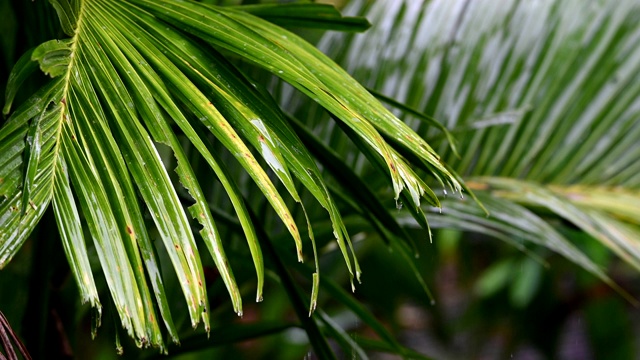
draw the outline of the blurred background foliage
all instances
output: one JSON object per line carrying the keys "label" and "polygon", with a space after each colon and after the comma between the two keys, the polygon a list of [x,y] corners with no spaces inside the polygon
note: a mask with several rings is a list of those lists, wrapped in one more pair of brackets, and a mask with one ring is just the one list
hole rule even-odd
{"label": "blurred background foliage", "polygon": [[[372,315],[407,349],[405,357],[457,358],[574,359],[630,359],[639,357],[640,321],[637,299],[640,294],[640,105],[640,5],[635,1],[593,1],[393,0],[338,2],[346,14],[366,16],[373,26],[363,34],[297,30],[373,91],[437,150],[445,162],[462,176],[491,214],[489,218],[470,198],[445,197],[441,191],[442,210],[424,207],[433,231],[433,242],[401,203],[395,203],[387,181],[321,107],[270,75],[238,60],[237,66],[268,87],[283,109],[301,122],[359,176],[401,225],[419,258],[413,258],[407,244],[390,240],[368,213],[363,213],[354,190],[322,164],[336,197],[343,195],[341,209],[363,270],[362,284],[356,287],[355,303],[348,307],[349,278],[338,250],[331,243],[331,224],[319,222],[315,229],[324,279],[318,305],[321,329],[339,358],[395,358],[389,344],[361,313]],[[0,308],[36,358],[55,353],[58,358],[115,358],[113,336],[117,332],[114,310],[107,307],[98,337],[91,341],[91,312],[80,301],[60,244],[52,216],[49,212],[25,246],[0,274]],[[191,329],[186,312],[177,305],[173,315],[182,339],[182,347],[169,349],[169,356],[182,359],[219,358],[263,358],[296,359],[317,357],[290,303],[298,291],[285,286],[276,258],[283,259],[294,283],[310,289],[309,267],[297,264],[286,248],[268,261],[264,303],[246,304],[243,318],[237,318],[212,262],[204,260],[212,312],[211,338]],[[20,54],[43,41],[63,36],[54,11],[46,2],[0,1],[1,33],[0,84],[5,84],[10,70]],[[229,238],[227,250],[244,296],[251,297],[255,287],[251,264],[233,259],[246,258],[234,220],[229,218],[221,231]],[[126,358],[160,358],[155,350],[138,350],[124,332],[119,338]],[[234,175],[250,200],[259,196],[246,174],[239,169]],[[177,281],[167,275],[168,298],[172,304],[181,304]],[[211,176],[198,155],[185,144],[199,177]],[[223,202],[218,183],[207,190],[213,202]],[[275,214],[265,210],[259,213],[262,224],[274,224]],[[453,134],[453,145],[432,119],[444,125]],[[322,218],[320,209],[307,209],[311,218]],[[208,1],[215,4],[236,5],[241,1]],[[261,198],[253,206],[260,211],[266,202]],[[106,293],[105,283],[98,283],[100,293]]]}

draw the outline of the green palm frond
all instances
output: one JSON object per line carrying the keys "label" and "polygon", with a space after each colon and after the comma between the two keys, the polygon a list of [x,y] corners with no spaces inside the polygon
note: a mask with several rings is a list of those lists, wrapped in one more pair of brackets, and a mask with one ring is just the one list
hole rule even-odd
{"label": "green palm frond", "polygon": [[[323,10],[312,27],[332,27],[362,30],[368,24],[360,18],[343,18],[323,6],[301,7],[301,18],[281,14],[274,7],[224,8],[182,1],[51,0],[68,39],[47,41],[21,57],[9,79],[3,113],[10,116],[0,131],[0,268],[4,267],[21,247],[51,202],[66,254],[83,300],[100,311],[103,301],[99,298],[89,253],[94,249],[122,324],[139,346],[153,345],[164,348],[162,322],[172,340],[178,342],[178,333],[172,319],[154,241],[161,240],[183,292],[192,326],[203,323],[208,332],[210,314],[198,241],[202,238],[231,296],[234,311],[242,315],[242,299],[206,194],[209,184],[196,176],[183,142],[194,148],[220,182],[236,214],[249,247],[258,282],[256,298],[261,301],[264,278],[263,256],[246,198],[218,150],[223,147],[253,181],[294,240],[298,262],[304,259],[303,240],[285,195],[301,204],[300,183],[329,215],[333,233],[352,278],[360,279],[360,269],[341,213],[308,148],[271,98],[230,61],[240,58],[282,78],[336,116],[346,131],[390,179],[395,199],[404,198],[419,213],[421,196],[432,206],[440,206],[431,188],[415,173],[407,159],[414,159],[457,193],[464,187],[458,176],[447,167],[431,147],[325,55],[294,34],[255,15],[293,26]],[[38,68],[52,79],[12,111],[12,103],[21,85]],[[310,307],[313,311],[318,293],[319,271],[311,221],[307,218],[316,263]],[[166,156],[173,158],[177,167],[168,169]],[[392,222],[383,212],[378,214],[379,221]],[[284,190],[273,183],[276,177]]]}
{"label": "green palm frond", "polygon": [[[373,27],[365,34],[327,34],[319,44],[362,83],[394,101],[387,101],[399,113],[406,115],[412,128],[436,147],[443,160],[466,179],[493,216],[488,218],[473,204],[443,200],[444,216],[430,218],[432,225],[485,233],[504,240],[524,239],[549,247],[610,283],[605,272],[556,230],[553,219],[561,218],[573,224],[607,247],[634,268],[640,267],[637,241],[640,237],[640,221],[638,209],[640,182],[640,111],[640,50],[638,46],[640,7],[636,1],[598,2],[566,1],[459,1],[352,1],[345,12],[366,16],[372,21]],[[316,117],[308,121],[335,148],[353,148],[342,136],[335,134]],[[307,105],[296,98],[283,98],[283,105],[301,113]],[[454,148],[446,131],[425,119],[425,115],[438,119],[457,139]],[[367,174],[368,168],[363,165],[359,171]],[[363,164],[356,157],[352,164]]]}

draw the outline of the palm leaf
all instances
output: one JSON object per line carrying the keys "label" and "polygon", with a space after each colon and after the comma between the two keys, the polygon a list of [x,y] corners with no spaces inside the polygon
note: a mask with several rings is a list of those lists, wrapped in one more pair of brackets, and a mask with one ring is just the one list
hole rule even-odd
{"label": "palm leaf", "polygon": [[[264,279],[263,258],[248,204],[217,149],[224,148],[252,180],[294,240],[298,261],[304,258],[302,239],[284,193],[300,204],[299,181],[328,213],[333,232],[351,276],[359,279],[360,269],[344,221],[311,155],[269,94],[251,81],[221,53],[232,54],[280,76],[334,114],[363,149],[379,162],[381,172],[389,175],[396,199],[403,196],[419,212],[420,196],[434,194],[386,138],[392,137],[410,156],[431,169],[434,176],[458,192],[463,188],[458,176],[447,168],[430,146],[328,58],[296,35],[254,15],[293,26],[303,19],[323,19],[313,27],[361,29],[367,24],[362,19],[345,18],[321,5],[296,6],[301,16],[283,16],[278,7],[222,8],[191,2],[163,1],[51,0],[68,39],[47,41],[22,57],[11,74],[3,113],[10,115],[0,132],[0,269],[12,259],[52,202],[63,245],[82,298],[98,310],[102,307],[90,262],[89,248],[95,250],[121,323],[138,345],[165,348],[160,321],[174,342],[178,341],[153,240],[161,240],[185,299],[192,327],[202,322],[209,331],[209,308],[198,241],[204,242],[228,290],[235,313],[242,314],[242,298],[210,208],[203,179],[199,180],[180,139],[184,138],[194,148],[219,179],[240,221],[258,278],[257,301],[261,299]],[[19,87],[34,70],[34,63],[52,79],[11,112]],[[310,307],[313,311],[318,296],[319,272],[316,250],[313,242],[316,263]],[[280,191],[263,166],[267,165],[286,191]],[[168,168],[166,156],[175,158],[176,169]],[[311,217],[306,217],[312,242]],[[437,199],[430,195],[428,202],[437,206]],[[319,334],[315,324],[308,328]]]}
{"label": "palm leaf", "polygon": [[[450,227],[484,233],[513,243],[515,239],[524,239],[549,247],[612,284],[603,271],[553,228],[554,221],[546,222],[550,214],[569,221],[610,249],[636,269],[640,263],[637,252],[638,226],[637,211],[640,183],[638,168],[640,124],[638,120],[640,52],[637,46],[639,7],[636,1],[602,2],[586,7],[579,1],[505,2],[461,1],[351,1],[346,13],[366,15],[373,23],[372,29],[363,35],[327,34],[319,44],[357,79],[373,89],[406,116],[415,132],[434,143],[443,160],[467,179],[493,216],[486,219],[473,204],[443,200],[445,217],[430,217],[430,223],[436,227]],[[457,152],[445,144],[441,126],[423,120],[430,115],[457,135]],[[295,112],[306,104],[294,98],[282,101]],[[332,131],[324,125],[316,125],[318,133],[333,139]],[[321,124],[317,116],[308,124]]]}

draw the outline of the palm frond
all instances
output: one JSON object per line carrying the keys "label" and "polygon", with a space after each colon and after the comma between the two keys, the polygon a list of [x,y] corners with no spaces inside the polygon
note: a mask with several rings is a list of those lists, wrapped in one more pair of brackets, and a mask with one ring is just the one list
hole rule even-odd
{"label": "palm frond", "polygon": [[[165,349],[160,321],[174,342],[178,341],[177,329],[172,320],[154,240],[161,240],[185,299],[192,326],[201,323],[209,331],[209,309],[201,256],[196,241],[204,242],[229,292],[235,313],[242,314],[242,299],[206,194],[206,179],[198,179],[180,139],[184,139],[194,148],[219,179],[237,215],[248,244],[258,280],[256,299],[262,300],[264,276],[263,257],[248,202],[216,149],[223,146],[252,180],[294,240],[298,262],[304,259],[302,238],[284,192],[298,203],[303,203],[296,184],[300,183],[329,214],[331,227],[352,278],[360,279],[360,269],[340,211],[309,151],[269,95],[235,67],[221,51],[257,65],[287,81],[335,115],[350,134],[390,178],[395,198],[403,197],[419,213],[420,197],[425,196],[431,205],[438,206],[437,197],[393,146],[402,146],[408,154],[432,171],[432,175],[458,192],[463,188],[458,176],[447,167],[429,145],[326,56],[292,33],[250,13],[294,25],[327,7],[301,7],[300,17],[284,16],[275,8],[221,8],[194,2],[162,1],[52,0],[67,39],[44,42],[19,60],[9,80],[4,112],[10,116],[0,132],[0,269],[12,259],[51,203],[71,268],[83,299],[99,310],[101,306],[88,250],[94,248],[122,325],[140,346],[152,345]],[[52,79],[11,112],[13,99],[24,81],[34,71],[34,63]],[[365,20],[341,17],[332,9],[318,26],[363,29]],[[316,250],[313,242],[316,263],[310,308],[314,310],[320,281]],[[262,163],[267,165],[286,191],[279,190]],[[175,159],[176,169],[167,168],[166,155]],[[307,330],[320,333],[315,322]],[[310,240],[315,239],[307,216]],[[400,145],[389,145],[389,138]]]}
{"label": "palm frond", "polygon": [[[415,131],[433,143],[445,162],[468,180],[493,217],[486,218],[469,204],[443,200],[445,217],[431,217],[431,223],[437,227],[451,227],[488,234],[504,240],[525,239],[549,247],[610,283],[604,272],[554,229],[548,214],[572,223],[617,254],[634,268],[640,264],[637,254],[638,225],[637,215],[640,143],[639,98],[640,50],[638,46],[640,6],[634,1],[584,3],[580,1],[505,2],[460,0],[456,1],[351,1],[346,13],[368,16],[373,27],[365,34],[327,34],[319,45],[358,80],[381,94],[400,114],[404,114]],[[456,135],[458,155],[444,140],[451,141],[441,127],[424,120],[425,116],[433,117]],[[333,140],[338,137],[316,117],[307,123],[315,125],[318,133]],[[283,98],[284,106],[299,111],[306,106],[303,100]]]}

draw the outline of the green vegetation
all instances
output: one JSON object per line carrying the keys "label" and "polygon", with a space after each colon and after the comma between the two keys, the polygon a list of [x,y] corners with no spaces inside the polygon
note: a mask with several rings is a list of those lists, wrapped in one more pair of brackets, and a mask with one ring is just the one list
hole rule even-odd
{"label": "green vegetation", "polygon": [[[344,16],[331,6],[304,2],[280,5],[226,1],[124,0],[52,0],[48,3],[13,1],[0,4],[3,32],[0,80],[5,97],[0,143],[0,308],[34,357],[110,358],[123,351],[125,357],[230,357],[299,358],[312,353],[319,358],[365,358],[391,352],[406,358],[529,355],[553,358],[569,351],[596,356],[635,357],[634,322],[629,316],[637,302],[640,255],[640,86],[639,7],[634,0],[584,5],[579,0],[526,2],[460,1],[349,1]],[[11,346],[3,335],[1,353],[11,357]]]}

